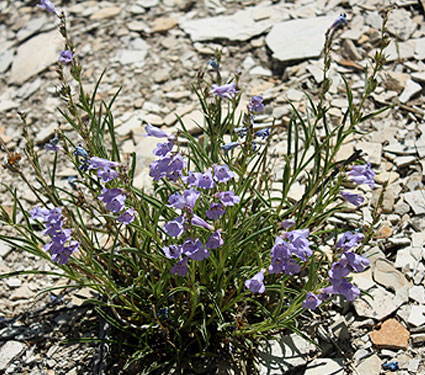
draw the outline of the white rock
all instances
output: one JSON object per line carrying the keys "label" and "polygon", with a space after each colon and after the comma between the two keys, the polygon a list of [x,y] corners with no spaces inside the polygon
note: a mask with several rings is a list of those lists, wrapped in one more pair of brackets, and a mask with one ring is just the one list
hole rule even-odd
{"label": "white rock", "polygon": [[13,59],[14,52],[12,48],[4,50],[1,52],[0,53],[0,73],[2,73],[6,72],[12,63]]}
{"label": "white rock", "polygon": [[409,298],[410,298],[421,304],[425,304],[425,290],[424,286],[420,285],[414,285],[416,286],[412,286],[409,290]]}
{"label": "white rock", "polygon": [[416,154],[416,151],[415,146],[413,142],[406,142],[405,144],[397,143],[391,143],[388,145],[384,147],[384,151],[399,155],[412,155]]}
{"label": "white rock", "polygon": [[13,277],[11,277],[6,280],[6,284],[7,284],[9,288],[17,288],[21,286],[22,282],[20,279]]}
{"label": "white rock", "polygon": [[405,248],[397,251],[395,266],[397,268],[401,268],[404,272],[407,268],[407,270],[411,270],[415,269],[418,262],[412,255],[411,253],[411,249],[409,248]]}
{"label": "white rock", "polygon": [[411,359],[408,364],[408,371],[410,371],[412,373],[416,374],[418,373],[418,369],[420,364],[420,360],[417,358],[413,359]]}
{"label": "white rock", "polygon": [[295,334],[291,334],[290,336],[286,336],[280,340],[272,340],[268,342],[270,345],[269,350],[265,351],[261,350],[257,355],[261,358],[260,371],[260,375],[279,375],[293,367],[303,365],[307,363],[307,358],[310,351],[312,350],[313,346],[310,342]]}
{"label": "white rock", "polygon": [[[279,5],[267,7],[261,6],[249,7],[243,10],[238,11],[232,15],[215,17],[193,20],[184,20],[180,22],[181,28],[190,35],[192,41],[204,41],[218,39],[225,39],[235,41],[245,41],[253,37],[263,33],[274,24],[281,21],[289,18],[287,10],[283,7]],[[264,13],[263,19],[259,20],[259,12]]]}
{"label": "white rock", "polygon": [[406,82],[406,86],[399,98],[400,103],[405,103],[409,101],[411,98],[422,90],[422,86],[414,81],[410,79]]}
{"label": "white rock", "polygon": [[318,358],[309,363],[305,371],[304,375],[344,375],[344,362],[343,358],[337,358],[333,359],[327,358]]}
{"label": "white rock", "polygon": [[[411,76],[415,81],[420,82],[425,82],[425,72],[414,72],[416,73],[412,73]],[[425,46],[424,47],[425,49]],[[424,58],[425,60],[425,57]]]}
{"label": "white rock", "polygon": [[372,269],[369,268],[368,270],[362,272],[349,274],[351,278],[352,276],[353,283],[359,288],[363,290],[367,291],[376,285],[373,279],[372,278]]}
{"label": "white rock", "polygon": [[287,61],[304,59],[318,57],[322,51],[325,39],[325,33],[336,17],[331,17],[320,17],[307,19],[303,19],[287,21],[274,25],[272,29],[266,37],[266,42],[268,46],[272,51],[274,58],[281,61]]}
{"label": "white rock", "polygon": [[404,9],[395,9],[389,13],[388,21],[387,26],[389,32],[396,36],[403,41],[407,41],[417,28],[417,24],[413,20],[410,12],[409,12]]}
{"label": "white rock", "polygon": [[425,324],[425,306],[413,306],[412,305],[410,314],[408,319],[408,323],[416,327],[421,326]]}
{"label": "white rock", "polygon": [[403,198],[409,205],[413,210],[416,215],[420,215],[425,213],[425,191],[423,190],[415,190],[417,191],[408,192],[403,194]]}
{"label": "white rock", "polygon": [[11,83],[20,84],[24,83],[27,79],[43,71],[58,60],[63,45],[63,41],[59,34],[56,30],[50,32],[37,35],[26,42],[18,48],[16,56],[14,57],[11,71],[9,79]]}
{"label": "white rock", "polygon": [[16,357],[21,354],[25,347],[25,345],[20,342],[16,341],[7,341],[4,345],[0,347],[0,370],[5,370],[8,366],[9,363]]}
{"label": "white rock", "polygon": [[394,161],[395,165],[399,168],[402,168],[414,163],[415,163],[416,159],[414,156],[399,156],[401,157],[397,157]]}
{"label": "white rock", "polygon": [[269,76],[272,76],[272,72],[268,69],[264,68],[260,66],[257,66],[253,68],[249,71],[250,76],[251,75]]}
{"label": "white rock", "polygon": [[5,112],[11,109],[16,108],[20,105],[19,104],[17,101],[1,98],[0,99],[0,113]]}
{"label": "white rock", "polygon": [[[31,18],[28,23],[27,23],[20,29],[16,35],[16,39],[20,42],[32,36],[42,29],[44,25],[48,22],[48,19],[46,15],[42,14],[43,15],[37,18]],[[53,29],[54,27],[54,23],[50,23],[51,27],[49,28]]]}
{"label": "white rock", "polygon": [[369,296],[365,296],[361,299],[359,298],[353,301],[355,310],[359,316],[373,318],[377,320],[381,320],[391,314],[399,308],[406,301],[407,297],[402,293],[405,291],[407,295],[407,288],[403,288],[403,290],[399,293],[395,295],[391,293],[380,287],[378,287],[369,291],[370,295],[374,297],[372,300]]}
{"label": "white rock", "polygon": [[375,354],[362,361],[356,368],[358,375],[379,375],[381,372],[381,361],[379,357]]}
{"label": "white rock", "polygon": [[[410,59],[414,57],[415,49],[415,45],[413,41],[402,42],[396,43],[392,40],[388,46],[385,51],[385,55],[387,59],[387,62],[392,62],[401,59],[405,60]],[[372,49],[369,53],[369,56],[372,57],[376,54],[376,49]]]}
{"label": "white rock", "polygon": [[382,145],[381,143],[373,142],[360,142],[356,144],[356,150],[362,150],[366,155],[367,161],[375,165],[380,165],[381,163]]}
{"label": "white rock", "polygon": [[9,254],[12,249],[10,245],[3,241],[0,241],[0,257],[4,258],[5,257]]}
{"label": "white rock", "polygon": [[159,0],[139,0],[137,1],[137,5],[138,5],[145,8],[151,8],[157,6],[159,4]]}
{"label": "white rock", "polygon": [[394,268],[391,262],[384,259],[379,259],[375,262],[373,275],[376,282],[385,287],[396,291],[410,284],[403,274],[403,273]]}
{"label": "white rock", "polygon": [[117,55],[115,59],[115,60],[120,62],[123,65],[128,65],[130,64],[138,68],[139,68],[143,67],[145,62],[144,60],[146,56],[147,52],[147,48],[146,50],[121,50]]}

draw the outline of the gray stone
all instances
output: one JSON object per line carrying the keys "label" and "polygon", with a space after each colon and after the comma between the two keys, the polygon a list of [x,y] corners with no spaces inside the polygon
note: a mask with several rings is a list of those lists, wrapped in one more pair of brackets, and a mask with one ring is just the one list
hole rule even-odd
{"label": "gray stone", "polygon": [[415,269],[418,262],[412,255],[411,252],[411,248],[405,248],[397,251],[395,266],[397,268],[401,268],[405,273],[407,270],[411,270]]}
{"label": "gray stone", "polygon": [[20,342],[16,341],[6,341],[3,346],[0,347],[0,370],[5,370],[8,366],[11,361],[18,356],[19,356],[26,346]]}
{"label": "gray stone", "polygon": [[425,194],[423,190],[415,190],[417,191],[408,192],[403,194],[403,198],[409,205],[412,209],[416,215],[421,215],[425,213]]}
{"label": "gray stone", "polygon": [[375,354],[362,361],[356,368],[358,375],[379,375],[381,372],[381,361],[379,357]]}
{"label": "gray stone", "polygon": [[415,44],[415,59],[417,60],[421,60],[425,59],[425,38],[421,38],[419,39],[412,39],[412,40]]}
{"label": "gray stone", "polygon": [[18,48],[16,56],[14,57],[10,76],[10,83],[21,84],[31,77],[43,71],[58,60],[63,43],[59,33],[55,30],[50,32],[37,35],[26,42]]}
{"label": "gray stone", "polygon": [[10,245],[3,241],[0,241],[0,257],[4,258],[5,257],[9,254],[12,249]]}
{"label": "gray stone", "polygon": [[415,163],[416,159],[414,156],[399,156],[401,157],[397,157],[394,162],[395,164],[398,168],[402,168],[412,164]]}
{"label": "gray stone", "polygon": [[[359,316],[373,318],[377,320],[381,320],[388,316],[398,309],[402,304],[406,302],[407,289],[399,292],[395,295],[380,287],[376,287],[376,288],[369,291],[369,292],[373,299],[367,296],[354,300],[353,304],[356,311]],[[403,292],[405,292],[405,296]]]}
{"label": "gray stone", "polygon": [[145,8],[151,8],[157,6],[159,4],[159,0],[139,0],[135,3],[138,5]]}
{"label": "gray stone", "polygon": [[410,284],[403,274],[395,268],[393,266],[391,262],[384,259],[377,259],[374,265],[374,269],[373,274],[375,281],[381,285],[394,291],[396,291]]}
{"label": "gray stone", "polygon": [[356,150],[361,150],[366,154],[366,158],[369,163],[376,165],[380,165],[381,163],[382,145],[381,143],[373,142],[360,142],[356,144]]}
{"label": "gray stone", "polygon": [[[284,7],[278,5],[267,7],[261,6],[251,7],[238,11],[232,15],[220,16],[194,20],[184,20],[180,22],[181,28],[190,35],[193,42],[220,39],[225,39],[233,41],[245,41],[263,33],[273,25],[289,17],[287,11]],[[262,15],[261,19],[258,18]]]}
{"label": "gray stone", "polygon": [[287,61],[304,59],[318,57],[322,51],[325,39],[325,32],[334,21],[334,17],[316,17],[318,18],[303,19],[287,21],[274,25],[272,29],[266,37],[266,43],[271,50],[274,58],[280,61]]}
{"label": "gray stone", "polygon": [[408,364],[408,371],[410,371],[412,373],[417,374],[419,369],[420,361],[418,358],[414,358],[416,359],[411,359]]}
{"label": "gray stone", "polygon": [[327,358],[318,358],[309,363],[305,371],[304,375],[345,375],[344,366],[344,358],[337,358],[333,359]]}
{"label": "gray stone", "polygon": [[412,325],[417,327],[421,326],[425,324],[425,306],[412,306],[408,320],[408,323]]}
{"label": "gray stone", "polygon": [[400,40],[404,41],[408,40],[417,28],[417,24],[413,20],[410,12],[409,12],[404,9],[396,9],[389,13],[388,24],[387,22],[388,31],[399,38]]}
{"label": "gray stone", "polygon": [[260,66],[257,66],[253,68],[249,71],[250,76],[251,75],[268,76],[272,76],[272,72],[268,69],[264,68]]}
{"label": "gray stone", "polygon": [[425,306],[425,290],[424,286],[420,285],[414,285],[416,286],[412,286],[409,290],[409,298],[421,304],[424,304]]}
{"label": "gray stone", "polygon": [[11,109],[17,108],[19,105],[20,104],[16,101],[0,97],[0,113],[9,111]]}
{"label": "gray stone", "polygon": [[16,288],[20,287],[22,283],[21,279],[13,277],[11,277],[6,280],[7,287],[8,286],[10,288]]}
{"label": "gray stone", "polygon": [[279,375],[291,368],[306,364],[307,362],[309,352],[313,349],[313,345],[310,342],[295,334],[291,334],[290,336],[286,336],[279,341],[273,340],[268,342],[269,347],[266,352],[264,347],[259,351],[258,356],[260,363],[260,375]]}
{"label": "gray stone", "polygon": [[372,278],[372,269],[370,268],[365,271],[357,273],[353,273],[349,275],[352,277],[353,283],[359,288],[363,290],[367,291],[376,285],[373,279]]}
{"label": "gray stone", "polygon": [[[405,144],[397,143],[391,143],[388,145],[384,147],[384,151],[399,155],[415,155],[416,151],[414,142],[406,142]],[[394,172],[386,172],[389,173],[396,173]]]}
{"label": "gray stone", "polygon": [[4,50],[1,52],[0,53],[0,74],[6,72],[12,63],[13,59],[14,52],[12,48]]}
{"label": "gray stone", "polygon": [[354,353],[353,358],[357,362],[366,357],[370,354],[369,351],[368,351],[364,349],[359,349]]}
{"label": "gray stone", "polygon": [[411,79],[410,79],[406,82],[406,86],[399,98],[400,103],[404,103],[408,102],[408,101],[422,90],[422,86]]}
{"label": "gray stone", "polygon": [[414,72],[416,73],[412,73],[411,76],[415,81],[425,83],[425,72]]}
{"label": "gray stone", "polygon": [[[47,16],[43,14],[41,17],[35,18],[31,18],[28,23],[23,26],[18,32],[16,35],[16,39],[20,42],[27,39],[35,34],[40,31],[43,27],[48,21],[48,20]],[[50,22],[50,28],[52,29],[54,28],[54,24]]]}

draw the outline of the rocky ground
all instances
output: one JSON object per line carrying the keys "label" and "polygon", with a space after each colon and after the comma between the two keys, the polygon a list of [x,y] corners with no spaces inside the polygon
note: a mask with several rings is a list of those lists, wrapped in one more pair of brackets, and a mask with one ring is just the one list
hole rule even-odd
{"label": "rocky ground", "polygon": [[[174,130],[178,113],[195,134],[200,112],[191,85],[197,70],[206,66],[215,49],[223,50],[223,77],[229,77],[235,70],[241,70],[246,91],[245,104],[253,94],[263,94],[267,105],[265,113],[257,119],[264,124],[286,120],[290,112],[289,99],[299,107],[305,107],[304,90],[314,92],[322,79],[320,55],[326,29],[341,12],[347,13],[348,25],[336,33],[333,50],[332,85],[328,95],[333,122],[339,122],[347,105],[342,76],[347,80],[355,93],[360,93],[364,84],[364,71],[379,42],[380,10],[390,2],[380,0],[294,0],[288,1],[216,0],[56,1],[55,5],[67,14],[78,57],[84,67],[84,77],[90,90],[105,67],[106,73],[98,98],[108,99],[122,86],[114,112],[123,153],[137,152],[139,165],[136,184],[148,186],[147,166],[153,159],[152,151],[155,142],[143,137],[145,121]],[[384,196],[383,223],[376,234],[376,246],[368,251],[373,264],[368,270],[354,276],[357,284],[372,295],[352,304],[340,302],[327,311],[305,316],[313,329],[313,337],[324,347],[322,352],[297,336],[286,337],[281,344],[273,344],[269,353],[261,354],[262,374],[301,374],[309,375],[346,374],[374,375],[391,373],[388,363],[398,362],[397,375],[425,374],[425,194],[423,185],[425,173],[425,101],[423,96],[425,79],[425,0],[396,0],[388,25],[393,40],[387,51],[388,61],[379,78],[379,87],[367,104],[370,111],[394,103],[393,108],[363,126],[368,135],[354,136],[340,151],[339,158],[348,157],[355,150],[361,150],[377,172],[376,183],[390,182]],[[28,275],[3,280],[0,292],[0,373],[40,375],[102,374],[102,346],[80,344],[60,345],[60,340],[103,335],[94,312],[81,304],[78,294],[55,290],[37,296],[41,289],[63,285],[57,278]],[[38,1],[2,0],[0,6],[0,135],[10,149],[18,151],[23,147],[23,134],[16,110],[27,111],[31,130],[38,146],[49,140],[58,124],[64,124],[55,111],[60,102],[56,93],[55,63],[63,46],[52,16],[34,6]],[[26,269],[51,269],[48,264],[0,242],[0,273]],[[380,189],[366,190],[367,204],[356,210],[350,210],[336,218],[342,223],[353,223],[354,227],[370,220],[371,202],[377,199]],[[0,182],[16,188],[30,208],[36,199],[5,170],[0,170]],[[0,187],[2,204],[12,209],[4,187]],[[303,192],[300,184],[291,194],[295,199]],[[72,171],[64,167],[60,174],[64,181]],[[277,143],[272,148],[278,153],[283,144]]]}

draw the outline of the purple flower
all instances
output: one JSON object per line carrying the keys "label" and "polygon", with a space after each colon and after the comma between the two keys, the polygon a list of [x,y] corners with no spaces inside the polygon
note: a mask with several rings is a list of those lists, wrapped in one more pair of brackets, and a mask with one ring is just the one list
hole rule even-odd
{"label": "purple flower", "polygon": [[240,202],[240,197],[235,195],[233,191],[223,191],[225,192],[221,192],[217,195],[219,199],[224,206],[233,206],[238,203]]}
{"label": "purple flower", "polygon": [[95,157],[90,158],[88,161],[89,165],[89,169],[110,169],[118,166],[120,164],[119,163],[105,159],[101,158],[95,156]]}
{"label": "purple flower", "polygon": [[257,95],[259,96],[253,96],[248,106],[250,112],[260,112],[264,111],[263,96],[261,95]]}
{"label": "purple flower", "polygon": [[224,244],[224,242],[221,236],[221,231],[216,231],[210,236],[206,243],[206,247],[210,249],[216,249],[220,247]]}
{"label": "purple flower", "polygon": [[343,251],[347,251],[354,247],[358,245],[358,242],[362,241],[364,239],[364,235],[359,233],[353,233],[349,231],[343,234],[339,239],[335,245],[337,249],[342,249]]}
{"label": "purple flower", "polygon": [[61,51],[60,56],[58,60],[61,64],[68,64],[72,62],[74,57],[75,57],[75,53],[71,53],[73,52],[70,50],[63,50],[65,51]]}
{"label": "purple flower", "polygon": [[341,256],[341,260],[347,264],[351,271],[361,272],[370,264],[370,260],[369,259],[365,257],[352,252],[344,252]]}
{"label": "purple flower", "polygon": [[271,250],[271,255],[272,259],[289,259],[291,255],[291,249],[289,243],[283,240],[280,236],[276,236],[275,243]]}
{"label": "purple flower", "polygon": [[331,285],[329,287],[322,289],[322,293],[333,294],[340,294],[344,296],[348,301],[352,301],[360,295],[360,290],[352,284],[346,279],[342,278],[343,279],[330,279]]}
{"label": "purple flower", "polygon": [[209,168],[204,174],[200,173],[195,173],[196,179],[195,186],[202,189],[211,189],[215,186],[215,182],[214,182],[211,168]]}
{"label": "purple flower", "polygon": [[161,157],[165,156],[171,151],[174,146],[174,142],[167,142],[165,143],[158,143],[156,148],[154,149],[153,154],[156,156]]}
{"label": "purple flower", "polygon": [[54,252],[52,253],[51,251],[51,260],[54,262],[58,263],[59,265],[63,265],[67,263],[68,262],[70,257],[73,253],[77,251],[81,244],[79,242],[75,241],[71,241],[69,245],[61,248],[61,249]]}
{"label": "purple flower", "polygon": [[135,217],[134,216],[134,208],[129,208],[121,214],[122,215],[117,218],[117,221],[122,223],[125,224],[129,224],[134,221]]}
{"label": "purple flower", "polygon": [[34,207],[30,212],[30,218],[31,220],[35,220],[39,218],[45,220],[45,219],[49,212],[49,210],[45,208],[39,207]]}
{"label": "purple flower", "polygon": [[338,17],[332,24],[330,27],[330,29],[335,29],[341,26],[345,26],[347,23],[347,15],[344,13],[343,13],[338,16]]}
{"label": "purple flower", "polygon": [[197,179],[196,175],[193,171],[189,171],[187,176],[182,176],[182,181],[190,187],[192,187],[196,185]]}
{"label": "purple flower", "polygon": [[358,184],[365,184],[369,185],[373,190],[374,186],[374,179],[375,173],[371,168],[371,167],[370,163],[366,163],[365,165],[354,165],[349,173],[350,178],[351,176],[351,181]]}
{"label": "purple flower", "polygon": [[185,229],[184,224],[184,216],[182,215],[175,219],[166,223],[163,227],[164,230],[169,236],[174,237],[178,237],[182,235]]}
{"label": "purple flower", "polygon": [[41,4],[38,4],[37,6],[53,14],[58,15],[58,13],[55,7],[51,1],[49,0],[40,0]]}
{"label": "purple flower", "polygon": [[173,156],[167,156],[161,159],[155,161],[150,164],[150,171],[149,176],[153,177],[154,181],[157,181],[164,177],[173,181],[177,181],[177,179],[181,177],[183,169],[186,164],[181,155],[178,153]]}
{"label": "purple flower", "polygon": [[188,270],[187,267],[187,263],[188,259],[189,258],[185,257],[180,260],[171,268],[171,272],[172,274],[176,274],[179,276],[185,276]]}
{"label": "purple flower", "polygon": [[341,192],[340,195],[349,202],[358,207],[360,207],[364,200],[364,199],[361,195],[349,192]]}
{"label": "purple flower", "polygon": [[264,293],[265,289],[265,286],[263,282],[264,278],[264,274],[265,270],[263,269],[252,277],[252,278],[246,281],[245,281],[244,285],[253,293]]}
{"label": "purple flower", "polygon": [[328,273],[328,274],[331,279],[341,279],[349,275],[350,270],[348,268],[346,263],[342,261],[338,261],[338,262],[333,263],[331,269]]}
{"label": "purple flower", "polygon": [[291,246],[291,250],[293,254],[300,258],[301,260],[306,261],[308,256],[309,258],[313,253],[309,246],[310,246],[310,241],[306,238],[309,236],[309,232],[308,228],[303,230],[294,230],[283,234],[283,238],[288,239]]}
{"label": "purple flower", "polygon": [[210,255],[209,251],[207,250],[199,239],[195,239],[195,240],[189,238],[189,239],[184,242],[182,248],[183,246],[183,253],[192,259],[200,261],[209,257]]}
{"label": "purple flower", "polygon": [[225,84],[221,86],[216,85],[218,84],[212,84],[210,94],[213,94],[218,96],[221,98],[226,98],[231,99],[237,94],[236,85],[233,81],[233,83]]}
{"label": "purple flower", "polygon": [[257,137],[261,137],[263,140],[269,136],[270,134],[270,127],[268,127],[263,129],[262,129],[254,133],[256,134],[253,134]]}
{"label": "purple flower", "polygon": [[301,268],[294,259],[288,259],[290,260],[285,260],[283,263],[283,270],[286,274],[293,275],[299,273],[301,270]]}
{"label": "purple flower", "polygon": [[170,259],[178,259],[182,253],[182,246],[180,245],[171,245],[169,246],[164,246],[162,249],[166,257]]}
{"label": "purple flower", "polygon": [[97,172],[97,176],[102,179],[103,182],[105,183],[115,179],[119,176],[118,172],[114,170],[110,169],[99,169]]}
{"label": "purple flower", "polygon": [[47,151],[51,151],[56,152],[60,150],[61,149],[59,145],[58,144],[60,139],[59,138],[56,133],[55,136],[52,138],[50,140],[47,144],[45,144],[43,148],[47,150]]}
{"label": "purple flower", "polygon": [[206,217],[209,219],[214,220],[218,220],[218,218],[222,216],[225,212],[225,208],[224,207],[221,203],[212,203],[208,211],[206,211]]}
{"label": "purple flower", "polygon": [[308,292],[306,297],[302,305],[303,308],[308,309],[314,310],[315,309],[322,303],[321,299],[311,292]]}
{"label": "purple flower", "polygon": [[121,212],[124,207],[126,196],[123,189],[117,188],[110,189],[104,188],[101,195],[98,196],[98,199],[102,201],[106,204],[105,206],[107,210],[112,212],[117,213]]}
{"label": "purple flower", "polygon": [[215,229],[214,228],[204,220],[198,216],[194,214],[191,220],[191,224],[194,225],[199,226],[211,231]]}
{"label": "purple flower", "polygon": [[149,122],[146,127],[146,131],[147,133],[145,136],[145,137],[150,136],[158,138],[168,138],[168,134],[164,131],[151,125]]}
{"label": "purple flower", "polygon": [[283,228],[288,229],[294,226],[296,223],[294,219],[287,219],[283,221],[281,225]]}
{"label": "purple flower", "polygon": [[214,171],[215,175],[214,177],[217,182],[221,183],[225,183],[234,178],[235,173],[232,171],[230,169],[227,165],[214,165]]}
{"label": "purple flower", "polygon": [[238,142],[230,142],[228,143],[227,143],[221,146],[222,149],[226,152],[227,152],[235,148],[241,144]]}
{"label": "purple flower", "polygon": [[178,192],[176,192],[169,196],[169,200],[170,206],[171,206],[177,209],[184,209],[185,205],[186,205],[186,201],[182,195]]}
{"label": "purple flower", "polygon": [[199,191],[191,189],[187,190],[186,189],[183,193],[183,197],[184,197],[186,203],[186,207],[190,208],[190,210],[193,210],[199,197],[201,193]]}

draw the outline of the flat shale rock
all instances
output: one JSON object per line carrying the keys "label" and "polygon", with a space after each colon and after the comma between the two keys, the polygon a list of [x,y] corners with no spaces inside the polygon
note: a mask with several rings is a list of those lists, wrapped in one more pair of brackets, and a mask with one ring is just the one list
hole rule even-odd
{"label": "flat shale rock", "polygon": [[356,299],[353,304],[357,314],[362,317],[373,318],[377,320],[381,320],[388,316],[398,309],[401,305],[407,301],[407,288],[399,291],[400,292],[395,295],[380,287],[368,291],[374,299],[372,299],[368,296]]}
{"label": "flat shale rock", "polygon": [[405,276],[393,266],[391,262],[384,259],[378,259],[375,264],[373,275],[376,282],[385,287],[396,291],[405,286],[409,285],[409,283]]}
{"label": "flat shale rock", "polygon": [[356,368],[358,375],[379,375],[381,372],[381,361],[379,357],[375,354],[371,356],[362,361]]}
{"label": "flat shale rock", "polygon": [[371,332],[370,336],[372,341],[375,346],[379,348],[396,349],[407,349],[410,335],[409,331],[401,324],[397,320],[393,319],[389,319],[383,323],[380,329],[375,331]]}
{"label": "flat shale rock", "polygon": [[345,375],[344,367],[343,362],[344,362],[343,358],[337,358],[333,359],[329,358],[318,358],[313,361],[309,363],[304,374],[305,375]]}
{"label": "flat shale rock", "polygon": [[14,83],[20,85],[24,83],[29,78],[43,71],[58,60],[63,44],[60,34],[55,30],[50,32],[37,35],[18,47],[17,53],[13,60],[10,76],[10,83]]}
{"label": "flat shale rock", "polygon": [[408,192],[403,194],[404,199],[409,205],[412,209],[416,215],[421,215],[425,213],[425,191],[423,190],[415,190],[417,191]]}
{"label": "flat shale rock", "polygon": [[258,6],[238,11],[232,15],[225,16],[221,16],[191,20],[184,20],[180,22],[180,26],[191,38],[193,42],[220,39],[224,39],[234,41],[245,41],[263,33],[267,31],[270,27],[276,23],[289,18],[286,10],[279,6],[264,7]]}
{"label": "flat shale rock", "polygon": [[22,352],[25,347],[25,345],[20,342],[16,341],[7,341],[4,345],[0,347],[0,370],[5,370],[10,362]]}
{"label": "flat shale rock", "polygon": [[408,40],[412,34],[413,34],[417,27],[417,25],[412,19],[411,13],[410,13],[404,9],[396,9],[391,11],[389,15],[387,27],[389,32],[396,36],[400,39],[404,41]]}
{"label": "flat shale rock", "polygon": [[326,17],[320,17],[287,21],[274,25],[272,29],[266,37],[266,42],[273,54],[273,58],[283,62],[285,61],[298,60],[317,57],[320,55],[324,44],[326,31],[335,19],[335,17]]}

